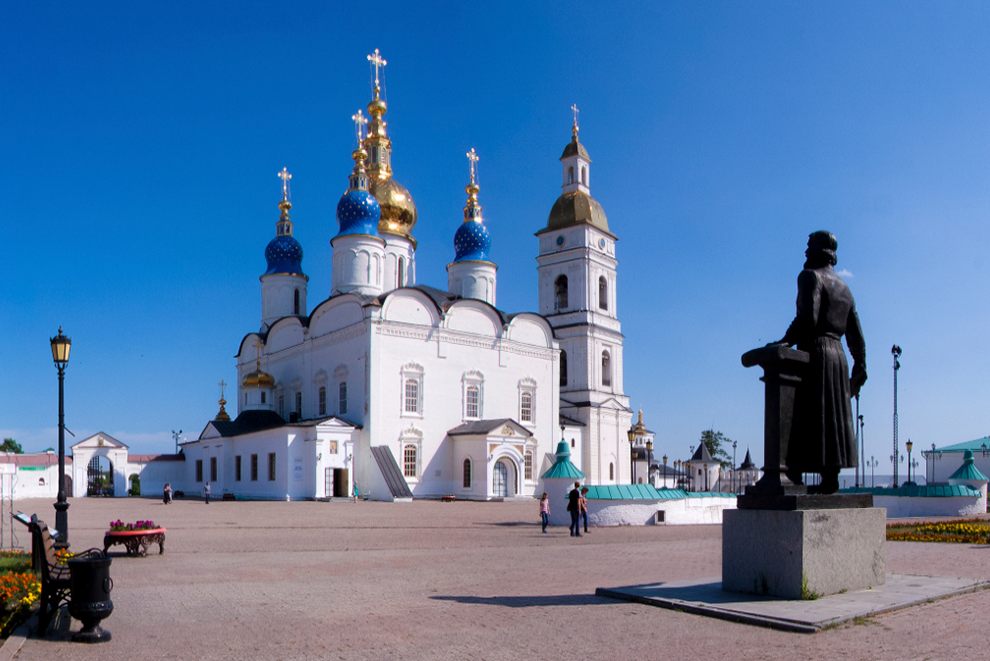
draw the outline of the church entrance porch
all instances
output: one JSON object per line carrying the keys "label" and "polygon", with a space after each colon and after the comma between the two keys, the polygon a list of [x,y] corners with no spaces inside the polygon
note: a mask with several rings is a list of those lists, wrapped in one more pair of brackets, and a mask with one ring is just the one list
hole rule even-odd
{"label": "church entrance porch", "polygon": [[500,459],[495,464],[493,470],[493,486],[492,495],[496,497],[502,497],[502,498],[515,496],[517,492],[516,485],[517,484],[515,467],[505,459]]}

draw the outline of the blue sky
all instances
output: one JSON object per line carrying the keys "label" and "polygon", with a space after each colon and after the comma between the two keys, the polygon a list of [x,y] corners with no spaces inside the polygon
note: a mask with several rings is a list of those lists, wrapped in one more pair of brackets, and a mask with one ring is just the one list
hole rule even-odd
{"label": "blue sky", "polygon": [[560,189],[559,155],[570,136],[571,103],[580,107],[581,137],[593,159],[591,187],[619,238],[618,310],[625,335],[625,390],[673,462],[711,425],[762,457],[762,383],[738,359],[744,351],[780,337],[793,316],[796,281],[808,232],[825,228],[838,235],[839,263],[855,295],[866,335],[870,378],[862,393],[867,452],[885,461],[892,450],[892,343],[904,348],[899,379],[900,437],[922,447],[961,442],[990,433],[987,338],[990,225],[990,9],[985,3],[840,2],[568,3],[105,3],[8,3],[0,21],[0,189],[4,232],[0,317],[0,434],[17,437],[29,452],[57,444],[57,380],[47,342],[61,324],[74,343],[66,378],[66,422],[78,439],[102,429],[141,452],[169,451],[172,428],[192,439],[216,413],[219,380],[234,381],[236,343],[259,324],[263,250],[274,234],[282,166],[292,172],[294,233],[304,247],[311,307],[328,296],[335,204],[346,187],[354,136],[350,116],[370,100],[369,52],[382,49],[395,175],[417,201],[418,282],[443,287],[465,196],[468,149],[479,153],[480,197],[499,269],[499,305],[508,312],[536,309],[536,238]]}

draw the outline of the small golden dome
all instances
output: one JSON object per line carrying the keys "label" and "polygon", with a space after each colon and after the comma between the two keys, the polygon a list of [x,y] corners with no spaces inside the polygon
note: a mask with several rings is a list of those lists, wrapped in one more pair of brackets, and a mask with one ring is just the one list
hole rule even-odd
{"label": "small golden dome", "polygon": [[247,387],[273,387],[275,383],[274,378],[269,374],[262,371],[259,368],[246,375],[242,382],[242,386]]}
{"label": "small golden dome", "polygon": [[547,227],[542,231],[550,231],[582,224],[589,224],[611,235],[605,213],[600,204],[589,195],[580,191],[572,191],[561,195],[554,204],[549,215]]}
{"label": "small golden dome", "polygon": [[411,232],[417,221],[417,212],[415,204],[407,189],[390,177],[386,178],[373,177],[369,183],[369,191],[379,202],[381,209],[381,215],[378,228],[379,233],[386,233],[405,237],[414,241]]}

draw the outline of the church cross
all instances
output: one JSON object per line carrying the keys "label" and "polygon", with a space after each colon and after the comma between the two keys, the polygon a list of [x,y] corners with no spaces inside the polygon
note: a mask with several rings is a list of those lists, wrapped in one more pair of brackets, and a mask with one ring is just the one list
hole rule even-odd
{"label": "church cross", "polygon": [[376,48],[373,54],[366,57],[371,62],[375,69],[375,84],[376,88],[379,87],[379,67],[383,67],[387,65],[387,61],[382,58],[379,53],[379,49]]}
{"label": "church cross", "polygon": [[260,370],[260,361],[261,349],[263,345],[259,341],[255,340],[257,341],[252,345],[256,349],[257,353],[257,365]]}
{"label": "church cross", "polygon": [[287,168],[283,167],[283,170],[276,175],[282,179],[283,199],[288,200],[288,183],[292,176],[287,170]]}
{"label": "church cross", "polygon": [[364,127],[368,122],[368,118],[363,115],[360,109],[357,113],[350,118],[354,121],[358,140],[358,145],[360,146],[364,138]]}
{"label": "church cross", "polygon": [[473,147],[466,155],[470,163],[471,183],[475,183],[476,169],[476,164],[480,159],[477,155]]}
{"label": "church cross", "polygon": [[577,127],[578,125],[578,118],[579,110],[575,103],[574,105],[571,106],[571,110],[573,111],[574,122],[574,126]]}
{"label": "church cross", "polygon": [[220,386],[221,390],[221,399],[224,399],[224,387],[229,384],[226,384],[222,379],[221,381],[218,385]]}

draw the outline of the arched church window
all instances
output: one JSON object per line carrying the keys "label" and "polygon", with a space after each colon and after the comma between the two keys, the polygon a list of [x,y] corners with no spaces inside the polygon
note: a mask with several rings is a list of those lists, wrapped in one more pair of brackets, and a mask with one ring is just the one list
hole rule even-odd
{"label": "arched church window", "polygon": [[586,187],[587,185],[587,170],[586,166],[582,166],[581,171],[581,176],[582,182]]}
{"label": "arched church window", "polygon": [[570,166],[568,172],[568,184],[573,184],[574,182],[574,170],[573,166]]}
{"label": "arched church window", "polygon": [[348,409],[347,402],[347,385],[346,381],[341,381],[339,385],[338,397],[339,397],[338,403],[339,405],[338,410],[341,415],[346,414]]}
{"label": "arched church window", "polygon": [[532,393],[528,392],[523,392],[521,395],[520,417],[522,422],[532,422],[533,417],[532,414]]}
{"label": "arched church window", "polygon": [[612,381],[610,358],[608,351],[603,351],[602,356],[602,382],[603,386],[610,386]]}
{"label": "arched church window", "polygon": [[560,367],[559,386],[566,386],[568,377],[567,372],[567,355],[565,351],[561,350],[560,355]]}
{"label": "arched church window", "polygon": [[417,449],[415,445],[405,445],[403,453],[404,465],[403,477],[416,477]]}
{"label": "arched church window", "polygon": [[610,480],[614,480],[614,464],[610,462],[609,467],[609,478]]}
{"label": "arched church window", "polygon": [[326,411],[327,395],[325,386],[320,386],[318,394],[319,416],[326,416]]}
{"label": "arched church window", "polygon": [[599,281],[599,308],[603,310],[608,310],[608,290],[607,281],[604,276],[600,276]]}
{"label": "arched church window", "polygon": [[576,443],[574,438],[572,438],[571,441],[571,447],[572,449],[576,447]]}
{"label": "arched church window", "polygon": [[302,417],[302,394],[299,390],[295,394],[295,411],[300,418]]}
{"label": "arched church window", "polygon": [[555,282],[555,310],[562,310],[568,308],[568,281],[566,275],[560,275]]}
{"label": "arched church window", "polygon": [[471,480],[471,468],[472,468],[470,459],[465,459],[463,463],[463,489],[471,488],[472,485]]}
{"label": "arched church window", "polygon": [[404,257],[399,257],[398,261],[397,284],[398,288],[404,287],[405,283],[405,262]]}
{"label": "arched church window", "polygon": [[419,383],[414,379],[408,379],[405,383],[404,411],[408,413],[414,413],[418,412],[419,391]]}
{"label": "arched church window", "polygon": [[299,289],[295,289],[294,294],[294,314],[296,315],[300,314],[300,293]]}
{"label": "arched church window", "polygon": [[[266,404],[266,392],[262,390],[261,395],[261,404]],[[247,397],[247,393],[245,393],[246,399]],[[245,404],[246,402],[247,404],[247,398],[246,400]]]}

